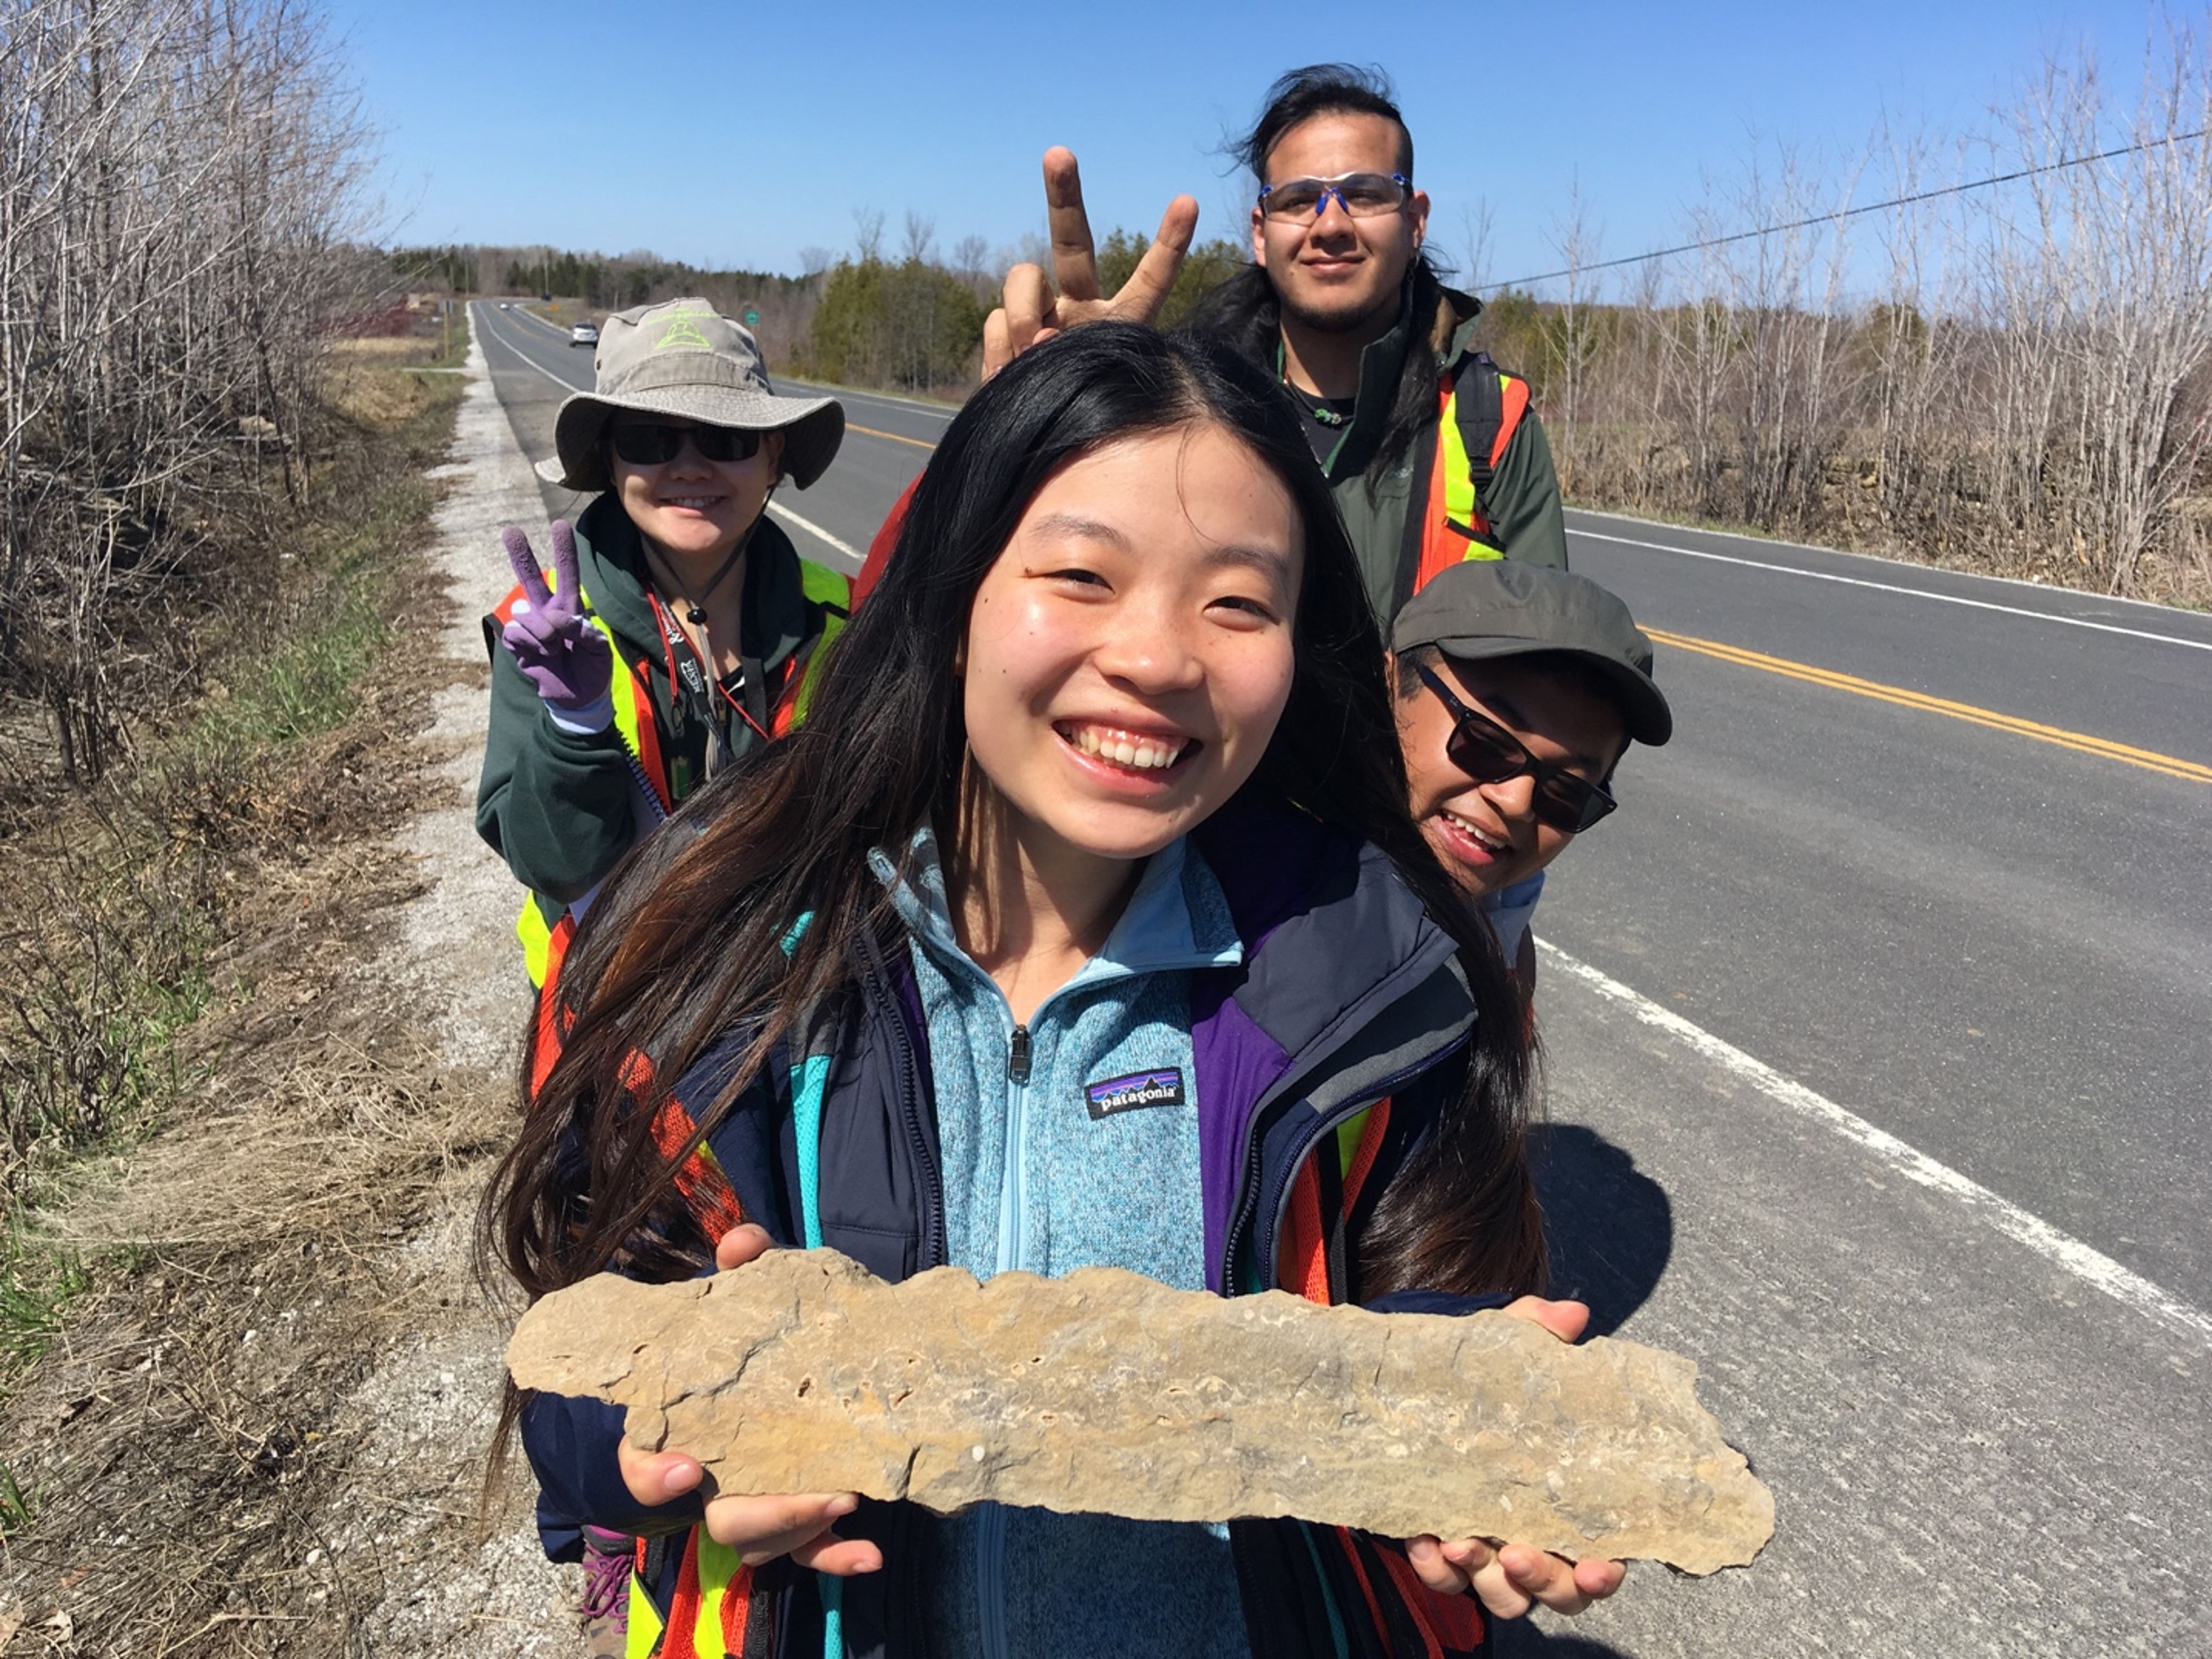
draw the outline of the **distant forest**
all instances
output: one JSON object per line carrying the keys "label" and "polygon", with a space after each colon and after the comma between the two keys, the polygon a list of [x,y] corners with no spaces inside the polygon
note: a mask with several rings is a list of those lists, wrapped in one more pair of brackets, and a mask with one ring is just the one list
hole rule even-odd
{"label": "distant forest", "polygon": [[[965,238],[948,256],[939,255],[931,222],[909,216],[899,246],[886,250],[881,215],[861,214],[855,247],[846,254],[809,249],[807,274],[796,276],[748,270],[710,270],[641,252],[617,256],[526,246],[459,246],[401,248],[389,255],[396,278],[407,287],[471,295],[548,295],[609,312],[684,296],[703,297],[727,316],[758,311],[756,331],[772,369],[837,383],[961,397],[976,383],[984,317],[998,302],[1003,270],[1018,258],[1042,258],[1042,246],[992,251],[981,237]],[[1188,259],[1161,321],[1171,326],[1203,293],[1243,262],[1243,248],[1224,240],[1199,246]],[[1109,292],[1119,289],[1148,244],[1144,235],[1117,229],[1099,246],[1100,278]]]}

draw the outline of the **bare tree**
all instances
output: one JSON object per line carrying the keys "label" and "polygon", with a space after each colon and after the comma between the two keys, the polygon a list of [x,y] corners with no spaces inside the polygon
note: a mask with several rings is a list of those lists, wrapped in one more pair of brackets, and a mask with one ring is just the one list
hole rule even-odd
{"label": "bare tree", "polygon": [[1571,182],[1565,216],[1554,229],[1553,241],[1565,269],[1565,295],[1554,315],[1556,326],[1547,331],[1547,343],[1557,462],[1563,488],[1572,489],[1578,459],[1587,382],[1596,346],[1592,305],[1596,291],[1589,266],[1597,258],[1598,238],[1591,225],[1577,175]]}
{"label": "bare tree", "polygon": [[1473,204],[1463,204],[1460,210],[1462,246],[1465,256],[1465,281],[1468,289],[1480,294],[1487,286],[1493,222],[1493,209],[1486,198],[1479,198]]}
{"label": "bare tree", "polygon": [[0,34],[0,691],[41,703],[63,773],[78,782],[95,781],[128,737],[118,704],[120,680],[158,665],[130,632],[134,611],[157,594],[211,501],[228,494],[250,498],[264,464],[297,496],[319,351],[357,283],[363,136],[311,19],[286,0],[16,0]]}
{"label": "bare tree", "polygon": [[880,209],[856,209],[852,210],[855,226],[855,246],[861,264],[870,264],[880,260],[885,216]]}
{"label": "bare tree", "polygon": [[925,264],[933,261],[935,239],[935,221],[910,209],[905,212],[903,258],[907,263]]}

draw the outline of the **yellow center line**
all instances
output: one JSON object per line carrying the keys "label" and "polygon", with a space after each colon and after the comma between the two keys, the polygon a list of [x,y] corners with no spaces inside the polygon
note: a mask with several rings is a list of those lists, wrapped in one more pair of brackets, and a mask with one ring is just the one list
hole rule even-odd
{"label": "yellow center line", "polygon": [[1644,630],[1653,640],[1679,648],[1838,690],[1932,713],[2123,763],[2185,780],[2212,784],[2212,767],[2083,733],[2044,725],[2014,716],[1713,641],[1648,628]]}
{"label": "yellow center line", "polygon": [[848,422],[846,430],[910,445],[933,451],[936,446],[933,443],[897,434]]}

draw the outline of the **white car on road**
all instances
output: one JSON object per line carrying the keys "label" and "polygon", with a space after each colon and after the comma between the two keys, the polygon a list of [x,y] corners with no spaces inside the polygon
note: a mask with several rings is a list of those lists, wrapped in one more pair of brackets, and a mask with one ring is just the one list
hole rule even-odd
{"label": "white car on road", "polygon": [[572,325],[570,331],[570,343],[572,346],[580,345],[596,346],[599,339],[599,331],[595,325],[588,322],[580,322]]}

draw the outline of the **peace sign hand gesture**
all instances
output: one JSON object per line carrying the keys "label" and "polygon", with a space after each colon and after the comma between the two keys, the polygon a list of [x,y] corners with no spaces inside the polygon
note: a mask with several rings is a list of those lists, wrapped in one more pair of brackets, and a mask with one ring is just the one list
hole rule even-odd
{"label": "peace sign hand gesture", "polygon": [[590,708],[606,696],[611,684],[612,653],[605,635],[583,611],[574,535],[568,520],[556,519],[550,526],[555,561],[555,586],[548,589],[527,536],[513,525],[502,530],[502,541],[511,568],[524,591],[501,634],[501,641],[544,702],[566,713]]}
{"label": "peace sign hand gesture", "polygon": [[1044,154],[1043,167],[1057,297],[1042,269],[1032,264],[1016,264],[1005,279],[1002,307],[990,313],[985,324],[982,378],[988,380],[1022,352],[1053,334],[1083,323],[1111,319],[1151,325],[1161,312],[1194,235],[1199,210],[1195,198],[1180,194],[1169,204],[1153,241],[1121,289],[1110,300],[1101,296],[1093,235],[1084,204],[1077,158],[1067,149],[1054,146]]}

